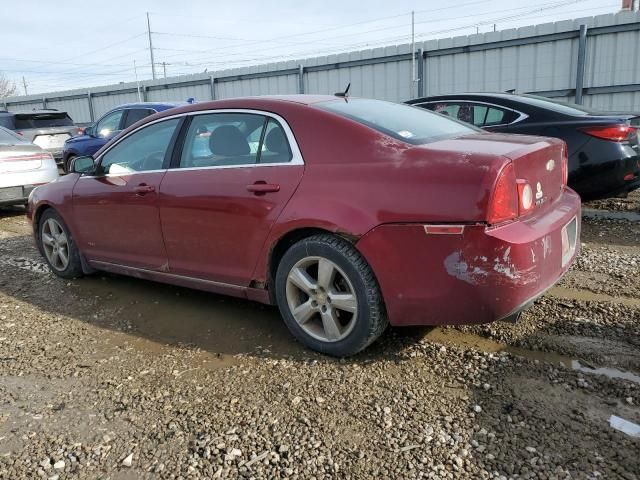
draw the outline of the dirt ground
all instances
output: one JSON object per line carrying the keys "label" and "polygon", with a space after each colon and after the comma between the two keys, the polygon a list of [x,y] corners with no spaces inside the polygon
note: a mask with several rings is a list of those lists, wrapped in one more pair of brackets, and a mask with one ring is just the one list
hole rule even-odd
{"label": "dirt ground", "polygon": [[[48,273],[33,244],[22,209],[0,209],[0,479],[111,478],[270,478],[595,479],[640,479],[640,440],[609,426],[612,415],[640,424],[640,222],[586,218],[583,227],[583,254],[568,275],[514,324],[498,323],[476,327],[391,329],[367,351],[351,359],[335,360],[305,350],[291,337],[275,309],[240,300],[113,275],[99,275],[66,282]],[[640,196],[633,198],[618,210],[639,212]],[[616,209],[613,203],[601,202],[588,207]]]}

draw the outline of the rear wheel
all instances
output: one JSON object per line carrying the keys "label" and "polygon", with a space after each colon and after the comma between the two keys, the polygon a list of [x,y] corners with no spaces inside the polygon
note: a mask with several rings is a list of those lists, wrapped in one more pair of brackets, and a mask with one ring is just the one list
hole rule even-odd
{"label": "rear wheel", "polygon": [[302,240],[291,247],[284,255],[278,267],[275,284],[277,301],[282,315],[290,331],[306,346],[326,354],[341,357],[353,355],[365,348],[380,336],[388,324],[380,289],[370,267],[358,251],[347,240],[328,234],[321,234]]}
{"label": "rear wheel", "polygon": [[52,209],[48,209],[43,213],[39,223],[39,231],[38,240],[41,252],[43,253],[48,264],[52,271],[57,275],[64,278],[76,278],[82,276],[82,267],[79,252],[67,226],[57,212]]}

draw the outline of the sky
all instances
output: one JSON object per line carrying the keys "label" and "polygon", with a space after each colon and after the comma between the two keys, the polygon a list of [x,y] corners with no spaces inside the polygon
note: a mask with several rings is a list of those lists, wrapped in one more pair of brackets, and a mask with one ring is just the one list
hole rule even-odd
{"label": "sky", "polygon": [[209,0],[111,0],[107,2],[0,0],[0,73],[17,84],[19,94],[24,94],[23,76],[29,94],[99,86],[152,78],[146,12],[149,16],[157,77],[172,76],[217,71],[233,68],[411,42],[411,11],[415,12],[415,41],[471,34],[498,30],[620,11],[621,0],[374,0],[361,1],[341,0],[253,0],[231,1]]}

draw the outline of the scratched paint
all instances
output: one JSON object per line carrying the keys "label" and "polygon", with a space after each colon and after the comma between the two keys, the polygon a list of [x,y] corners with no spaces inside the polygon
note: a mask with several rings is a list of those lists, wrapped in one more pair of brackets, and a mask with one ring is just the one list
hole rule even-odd
{"label": "scratched paint", "polygon": [[[464,258],[463,252],[459,250],[454,252],[445,258],[444,263],[445,268],[448,274],[458,279],[473,285],[483,285],[491,283],[501,284],[505,282],[510,283],[528,284],[537,281],[540,275],[536,272],[535,257],[533,264],[524,269],[518,269],[511,259],[511,246],[495,252],[496,254],[492,261],[485,256],[476,256],[471,259]],[[536,257],[532,249],[531,253]]]}

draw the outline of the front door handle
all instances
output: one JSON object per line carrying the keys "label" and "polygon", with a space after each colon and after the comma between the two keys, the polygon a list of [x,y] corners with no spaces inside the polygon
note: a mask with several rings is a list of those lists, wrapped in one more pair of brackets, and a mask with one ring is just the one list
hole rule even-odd
{"label": "front door handle", "polygon": [[133,189],[136,194],[141,196],[155,191],[155,187],[152,185],[148,185],[143,183],[137,186]]}
{"label": "front door handle", "polygon": [[246,187],[249,192],[252,192],[257,195],[262,195],[266,193],[277,192],[280,190],[280,185],[276,184],[269,184],[265,182],[256,182],[256,183],[249,185]]}

